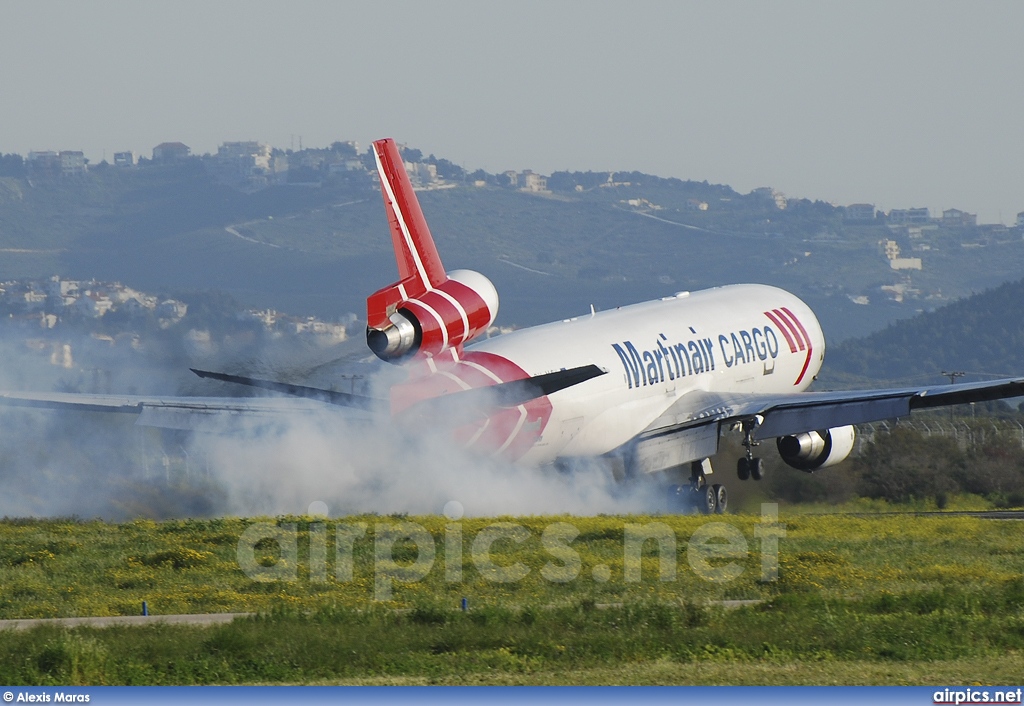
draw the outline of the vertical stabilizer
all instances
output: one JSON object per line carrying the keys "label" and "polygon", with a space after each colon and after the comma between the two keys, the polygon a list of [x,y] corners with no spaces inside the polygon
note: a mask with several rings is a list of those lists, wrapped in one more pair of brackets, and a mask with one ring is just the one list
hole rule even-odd
{"label": "vertical stabilizer", "polygon": [[498,312],[498,296],[493,284],[481,274],[467,270],[454,270],[449,277],[444,269],[397,147],[392,139],[384,139],[372,143],[399,273],[398,281],[371,294],[367,299],[367,343],[371,350],[383,360],[398,362],[413,356],[428,358],[444,353],[457,359],[464,343],[487,330]]}
{"label": "vertical stabilizer", "polygon": [[388,138],[373,143],[374,152],[398,267],[400,281],[405,287],[407,296],[418,296],[444,283],[448,279],[397,147],[393,139]]}

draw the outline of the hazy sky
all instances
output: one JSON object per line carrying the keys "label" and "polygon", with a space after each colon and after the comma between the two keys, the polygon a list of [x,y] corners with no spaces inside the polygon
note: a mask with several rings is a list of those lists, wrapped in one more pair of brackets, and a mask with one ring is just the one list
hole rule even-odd
{"label": "hazy sky", "polygon": [[183,141],[196,153],[213,152],[221,141],[254,139],[280,146],[325,146],[335,140],[356,139],[362,147],[385,135],[474,169],[629,170],[728,184],[742,192],[768,184],[790,195],[840,203],[872,202],[881,207],[959,208],[979,213],[980,222],[1011,222],[1024,207],[1024,2],[793,2],[531,2],[224,2],[198,1],[64,2],[0,0],[0,152],[81,148],[93,162],[128,148],[147,156],[160,141]]}

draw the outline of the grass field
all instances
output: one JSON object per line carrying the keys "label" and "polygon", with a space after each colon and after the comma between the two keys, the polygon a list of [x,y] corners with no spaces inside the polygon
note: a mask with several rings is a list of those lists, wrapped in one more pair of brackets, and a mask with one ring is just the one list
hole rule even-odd
{"label": "grass field", "polygon": [[[259,617],[216,627],[158,625],[140,628],[40,628],[1,635],[0,682],[12,684],[235,683],[1004,683],[1019,679],[1024,656],[1024,527],[1021,522],[958,516],[782,514],[777,525],[758,515],[478,518],[452,522],[442,517],[352,517],[323,522],[307,517],[132,522],[120,525],[69,520],[7,520],[0,522],[0,618],[138,614],[145,599],[152,614],[252,611]],[[737,609],[719,602],[737,599],[760,600]]]}

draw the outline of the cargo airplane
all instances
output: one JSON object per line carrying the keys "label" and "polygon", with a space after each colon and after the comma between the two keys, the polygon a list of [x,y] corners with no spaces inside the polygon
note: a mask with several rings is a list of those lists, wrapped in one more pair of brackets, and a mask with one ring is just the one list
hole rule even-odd
{"label": "cargo airplane", "polygon": [[404,380],[390,388],[390,401],[218,372],[194,371],[203,377],[268,389],[294,398],[157,397],[47,393],[0,393],[0,403],[50,407],[70,407],[138,414],[137,424],[199,430],[221,417],[291,414],[332,405],[366,417],[383,414],[399,426],[438,430],[471,450],[527,464],[556,464],[579,456],[608,459],[616,475],[666,477],[672,496],[707,513],[725,511],[728,500],[724,485],[711,482],[711,463],[725,429],[741,430],[745,452],[735,469],[740,480],[761,479],[765,467],[754,451],[759,442],[773,438],[785,463],[807,473],[837,464],[853,451],[855,424],[902,417],[914,410],[1024,395],[1024,378],[910,388],[827,392],[808,392],[823,362],[826,341],[813,311],[795,295],[768,285],[744,284],[676,294],[656,300],[588,314],[493,337],[484,337],[499,311],[497,290],[483,274],[467,270],[445,271],[394,140],[384,139],[372,144],[398,268],[398,280],[367,298],[367,345],[378,358],[405,368]]}

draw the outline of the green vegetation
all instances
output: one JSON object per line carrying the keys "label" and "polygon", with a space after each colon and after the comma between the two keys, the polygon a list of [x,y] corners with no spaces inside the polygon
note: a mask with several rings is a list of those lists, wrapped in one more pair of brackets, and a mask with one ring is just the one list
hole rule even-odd
{"label": "green vegetation", "polygon": [[[993,417],[957,417],[951,422],[947,411],[931,414],[916,414],[887,432],[880,424],[873,433],[868,425],[859,428],[861,443],[859,451],[837,466],[811,474],[792,471],[773,453],[766,459],[769,469],[765,482],[755,488],[761,492],[754,501],[769,500],[786,503],[822,502],[832,504],[852,502],[858,499],[873,499],[891,503],[916,504],[916,509],[946,509],[958,497],[971,496],[983,503],[970,509],[1023,507],[1024,500],[1024,416],[1013,414],[1007,406],[1005,420]],[[740,449],[731,446],[721,456],[718,467],[731,468]],[[741,491],[749,490],[741,484],[736,488]]]}
{"label": "green vegetation", "polygon": [[[139,628],[41,628],[5,634],[0,642],[0,681],[13,684],[344,682],[417,683],[833,683],[950,682],[967,673],[973,681],[1003,682],[1024,653],[1024,539],[1019,522],[976,518],[899,515],[824,515],[782,513],[778,580],[763,581],[759,516],[535,517],[466,520],[454,525],[439,517],[356,517],[327,522],[327,571],[321,576],[310,559],[310,532],[321,527],[313,517],[287,517],[269,522],[298,530],[296,580],[256,581],[242,573],[234,555],[242,532],[256,520],[229,519],[109,524],[68,520],[5,520],[0,525],[0,613],[5,617],[136,614],[146,599],[153,613],[256,611],[259,617],[210,628],[162,625]],[[403,522],[415,522],[431,533],[438,555],[421,581],[394,580],[392,601],[374,601],[374,545],[378,534]],[[707,581],[691,569],[693,533],[724,519],[743,536],[749,551],[731,559],[708,559],[715,566],[733,562],[743,570],[735,580]],[[530,573],[515,583],[493,583],[469,551],[480,531],[501,520],[526,528],[523,542],[501,539],[491,546],[490,557],[499,567],[521,563]],[[654,541],[642,545],[640,582],[626,581],[623,544],[627,525],[666,524],[676,539],[676,552],[661,556]],[[580,533],[570,546],[579,554],[579,575],[563,584],[544,579],[541,572],[571,564],[542,546],[543,531],[557,522],[571,523]],[[335,579],[335,525],[367,524],[366,535],[354,542],[352,580]],[[462,580],[446,582],[446,538],[456,525],[463,535]],[[409,568],[419,559],[418,545],[400,539],[391,551],[395,562]],[[277,565],[286,553],[275,541],[255,544],[258,564]],[[665,581],[659,571],[663,557],[676,560],[676,578]],[[729,609],[717,600],[760,599],[758,604]],[[467,614],[457,610],[462,596],[470,600]]]}
{"label": "green vegetation", "polygon": [[[956,591],[910,600],[847,602],[798,597],[738,610],[646,603],[600,609],[583,604],[544,610],[485,608],[464,613],[417,608],[409,612],[326,610],[307,615],[277,614],[210,628],[172,626],[63,630],[47,628],[5,636],[0,652],[0,681],[9,684],[151,684],[280,683],[416,678],[432,683],[540,681],[559,673],[561,683],[700,683],[709,667],[717,667],[718,680],[737,683],[891,682],[891,673],[910,672],[904,679],[923,682],[922,666],[936,671],[929,680],[950,682],[950,669],[974,669],[967,681],[999,681],[1024,649],[1024,627],[1020,615],[1024,592],[1019,584],[979,597]],[[1017,615],[1009,620],[999,613],[1006,609]],[[806,664],[814,676],[797,674]],[[757,672],[741,676],[753,666]]]}

